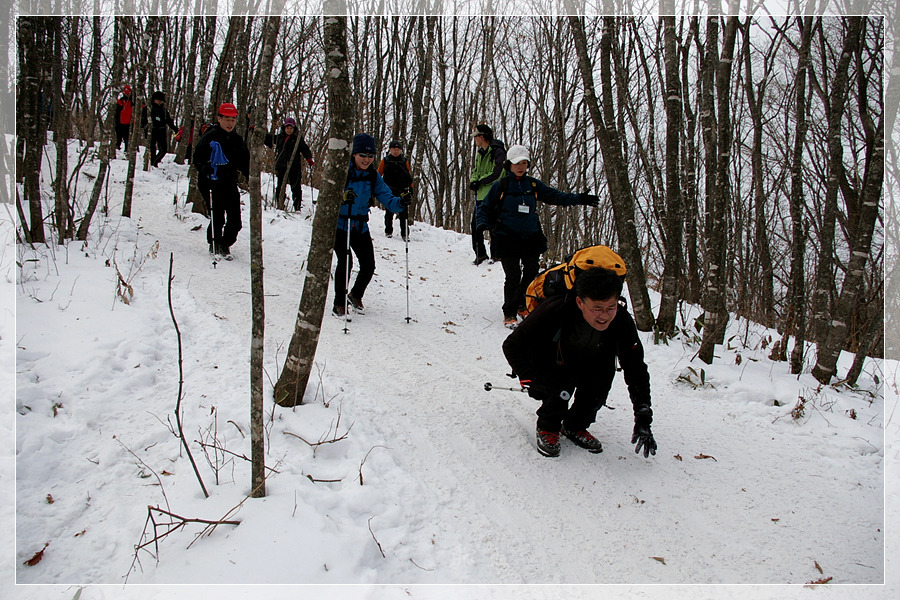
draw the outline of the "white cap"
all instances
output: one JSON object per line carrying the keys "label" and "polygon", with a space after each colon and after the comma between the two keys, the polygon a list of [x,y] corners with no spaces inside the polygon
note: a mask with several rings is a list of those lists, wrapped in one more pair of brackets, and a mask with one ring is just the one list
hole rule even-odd
{"label": "white cap", "polygon": [[507,160],[512,164],[516,164],[526,159],[530,164],[530,157],[528,149],[522,145],[512,145],[507,152]]}

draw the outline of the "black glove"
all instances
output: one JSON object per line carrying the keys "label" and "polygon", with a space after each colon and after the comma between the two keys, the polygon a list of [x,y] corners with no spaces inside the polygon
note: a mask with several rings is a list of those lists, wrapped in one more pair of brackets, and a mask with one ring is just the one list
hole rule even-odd
{"label": "black glove", "polygon": [[200,166],[199,171],[200,175],[208,179],[214,172],[212,165],[210,163],[206,163]]}
{"label": "black glove", "polygon": [[483,225],[478,225],[476,228],[476,235],[481,236],[483,236],[483,233],[488,230],[488,226],[481,224]]}
{"label": "black glove", "polygon": [[400,201],[403,206],[407,207],[411,204],[412,200],[412,194],[410,190],[406,190],[400,194]]}
{"label": "black glove", "polygon": [[657,445],[649,426],[635,425],[632,436],[631,443],[635,444],[635,453],[640,453],[643,448],[643,456],[646,458],[651,454],[656,456]]}
{"label": "black glove", "polygon": [[651,454],[656,455],[657,445],[651,431],[650,426],[652,422],[652,409],[648,405],[639,406],[634,409],[634,420],[635,424],[631,443],[636,444],[635,449],[635,453],[640,453],[642,449],[645,458]]}
{"label": "black glove", "polygon": [[352,189],[346,189],[343,194],[343,203],[348,205],[353,203],[357,196],[356,192]]}
{"label": "black glove", "polygon": [[599,203],[599,198],[598,196],[586,193],[583,193],[579,195],[581,205],[596,207]]}
{"label": "black glove", "polygon": [[469,189],[472,191],[476,191],[479,189],[480,185],[480,180],[474,180],[476,181],[471,181],[469,185]]}

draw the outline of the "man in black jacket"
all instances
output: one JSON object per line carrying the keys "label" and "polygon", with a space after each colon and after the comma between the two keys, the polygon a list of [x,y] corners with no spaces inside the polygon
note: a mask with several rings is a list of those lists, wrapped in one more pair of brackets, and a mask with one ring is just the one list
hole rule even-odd
{"label": "man in black jacket", "polygon": [[[409,163],[403,154],[402,143],[396,139],[389,143],[389,150],[380,163],[377,170],[381,175],[393,194],[398,197],[413,189],[413,180]],[[399,213],[401,236],[405,242],[408,238],[408,223],[409,207],[405,207],[403,211]],[[392,237],[393,231],[393,219],[395,214],[385,207],[385,237]]]}
{"label": "man in black jacket", "polygon": [[193,159],[198,172],[198,188],[210,211],[211,218],[207,233],[211,253],[220,254],[227,260],[231,260],[230,247],[234,243],[241,228],[240,192],[237,185],[239,172],[249,177],[249,151],[242,137],[234,131],[238,116],[237,108],[232,103],[222,103],[219,108],[217,119],[218,125],[210,127],[202,137],[194,150]]}
{"label": "man in black jacket", "polygon": [[[634,426],[632,442],[636,444],[635,452],[643,451],[645,457],[656,453],[657,446],[650,429],[652,418],[649,375],[643,356],[643,349],[633,319],[620,301],[623,282],[615,272],[595,266],[578,275],[574,293],[544,300],[508,337],[503,344],[504,354],[530,396],[543,402],[537,412],[537,449],[544,456],[559,456],[559,437],[561,433],[577,445],[596,453],[602,452],[602,445],[587,429],[595,421],[598,410],[605,404],[616,370],[616,358],[622,368],[634,411]],[[574,391],[574,398],[570,408],[569,399]]]}
{"label": "man in black jacket", "polygon": [[149,114],[151,163],[153,167],[157,167],[162,159],[168,152],[168,138],[166,127],[170,127],[174,131],[179,131],[165,106],[165,94],[160,91],[155,91],[151,97],[152,104]]}
{"label": "man in black jacket", "polygon": [[312,155],[311,150],[303,137],[298,134],[296,120],[288,116],[284,121],[280,134],[266,136],[264,142],[267,146],[275,149],[276,155],[275,163],[276,179],[276,196],[280,203],[283,194],[286,195],[285,184],[289,185],[291,192],[294,210],[299,211],[302,206],[302,190],[301,181],[302,173],[301,164],[304,159],[311,169],[315,165]]}

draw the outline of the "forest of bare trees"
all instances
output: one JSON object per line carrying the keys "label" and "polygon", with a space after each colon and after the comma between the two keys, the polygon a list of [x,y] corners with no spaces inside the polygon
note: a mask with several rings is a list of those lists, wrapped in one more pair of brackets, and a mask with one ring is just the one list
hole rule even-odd
{"label": "forest of bare trees", "polygon": [[[885,237],[898,234],[885,226],[884,179],[898,180],[894,155],[885,174],[884,132],[893,130],[898,98],[883,87],[899,85],[885,70],[885,35],[895,36],[884,18],[863,16],[735,16],[724,11],[700,16],[510,17],[348,17],[345,22],[353,132],[369,131],[385,149],[390,139],[404,140],[418,183],[414,219],[466,233],[474,199],[467,186],[475,155],[470,133],[475,123],[488,122],[504,143],[529,146],[535,176],[565,191],[599,193],[602,206],[564,211],[545,205],[541,217],[551,247],[545,258],[552,263],[581,246],[602,243],[618,249],[629,265],[628,289],[637,325],[663,342],[681,334],[697,340],[700,359],[712,362],[731,314],[775,327],[781,335],[771,341],[773,359],[790,360],[794,372],[811,372],[824,383],[849,376],[835,371],[840,350],[883,356],[885,306],[900,295],[885,289],[885,267],[896,269],[896,259],[885,255]],[[22,244],[87,238],[93,212],[101,209],[103,176],[114,145],[111,112],[123,84],[130,84],[139,103],[157,89],[167,93],[169,111],[186,130],[212,120],[219,102],[235,102],[242,114],[237,131],[250,137],[258,168],[271,170],[271,154],[261,146],[261,133],[294,116],[319,165],[326,161],[330,127],[324,17],[284,15],[275,22],[264,17],[18,16],[17,24],[16,207]],[[140,128],[134,126],[128,157],[132,168],[150,169]],[[92,190],[78,188],[76,174],[87,160],[101,163],[101,175]],[[58,148],[53,181],[40,181],[45,139]],[[705,315],[697,322],[682,322],[679,306],[684,301],[702,305]],[[183,161],[188,135],[170,146]],[[651,307],[648,289],[661,293],[661,305]],[[199,195],[191,195],[195,212],[206,212]],[[322,188],[321,168],[306,183]],[[261,190],[261,201],[272,207],[272,190]],[[277,25],[274,47],[263,43]]]}

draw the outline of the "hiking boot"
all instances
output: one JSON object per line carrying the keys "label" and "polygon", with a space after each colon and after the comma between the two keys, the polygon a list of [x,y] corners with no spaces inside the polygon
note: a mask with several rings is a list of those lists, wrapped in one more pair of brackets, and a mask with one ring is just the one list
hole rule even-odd
{"label": "hiking boot", "polygon": [[515,316],[511,316],[513,317],[506,317],[504,320],[504,326],[509,329],[515,329],[517,325],[518,322]]}
{"label": "hiking boot", "polygon": [[599,440],[586,430],[571,431],[564,428],[563,434],[576,445],[586,449],[592,453],[598,453],[602,452],[602,445]]}
{"label": "hiking boot", "polygon": [[540,454],[550,457],[555,457],[559,456],[560,451],[559,436],[559,432],[542,430],[538,429],[536,432],[537,449]]}
{"label": "hiking boot", "polygon": [[221,255],[225,259],[223,260],[230,261],[234,259],[230,252],[230,247],[219,244],[217,247],[217,253]]}
{"label": "hiking boot", "polygon": [[394,234],[386,232],[385,235],[386,238],[392,238]]}
{"label": "hiking boot", "polygon": [[352,320],[347,312],[345,306],[335,305],[332,311],[332,315],[342,319],[346,317],[348,321]]}
{"label": "hiking boot", "polygon": [[473,262],[473,264],[477,266],[481,264],[489,258],[485,255],[481,255],[476,257],[476,258]]}
{"label": "hiking boot", "polygon": [[364,314],[365,308],[361,300],[357,298],[352,294],[348,294],[348,301],[350,305],[354,311],[360,314]]}
{"label": "hiking boot", "polygon": [[527,316],[528,316],[529,312],[526,308],[523,307],[518,309],[517,314],[519,318],[524,320]]}

